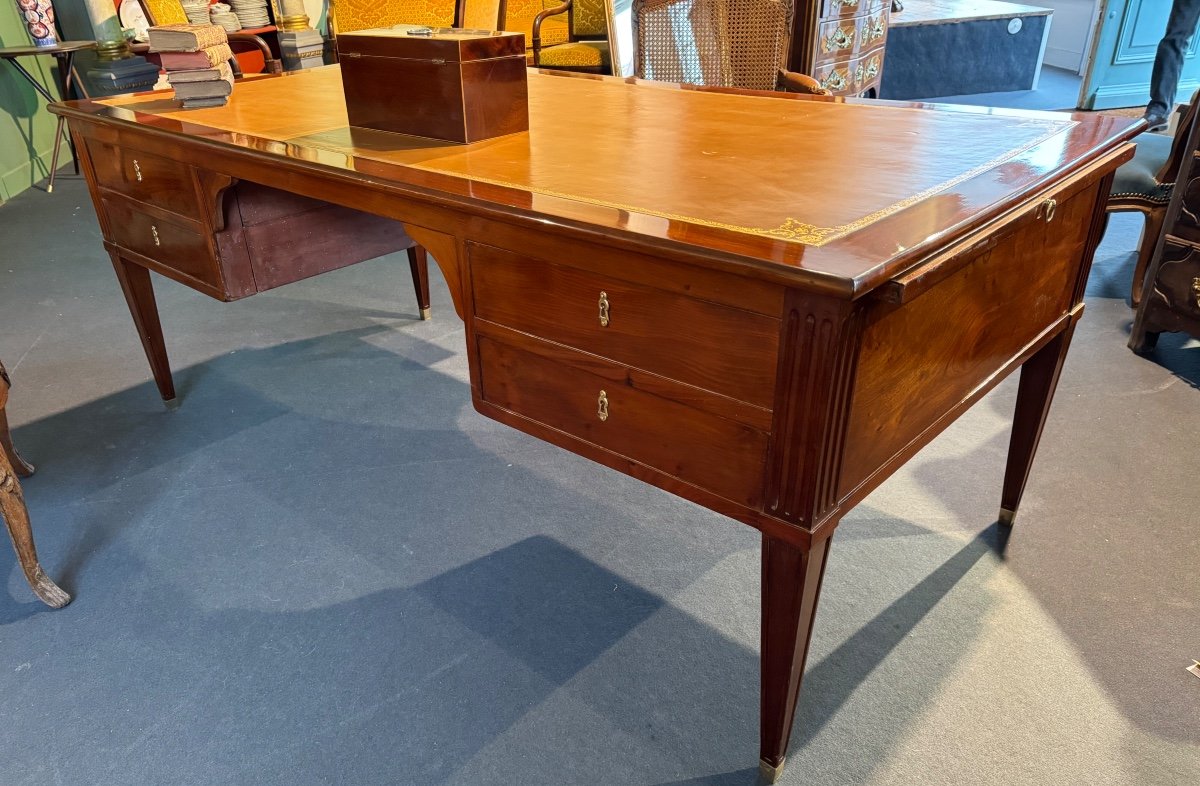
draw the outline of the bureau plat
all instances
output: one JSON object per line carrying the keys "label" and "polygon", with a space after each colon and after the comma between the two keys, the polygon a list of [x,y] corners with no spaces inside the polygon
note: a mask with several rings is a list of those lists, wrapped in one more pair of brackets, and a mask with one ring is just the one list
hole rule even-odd
{"label": "bureau plat", "polygon": [[[761,767],[772,778],[782,771],[831,535],[844,514],[1010,372],[1022,368],[999,519],[1012,525],[1082,301],[1112,173],[1132,152],[1126,141],[1140,126],[1130,120],[700,90],[598,77],[530,72],[530,131],[464,146],[348,128],[337,67],[238,83],[228,107],[183,112],[164,93],[54,105],[71,124],[110,250],[143,245],[125,261],[201,287],[181,270],[190,257],[130,219],[118,229],[94,152],[98,143],[119,163],[150,156],[190,169],[197,182],[227,182],[225,189],[198,190],[205,210],[224,210],[232,185],[280,191],[395,221],[438,262],[465,328],[473,405],[481,413],[762,531]],[[152,292],[121,281],[146,347],[163,344]]]}

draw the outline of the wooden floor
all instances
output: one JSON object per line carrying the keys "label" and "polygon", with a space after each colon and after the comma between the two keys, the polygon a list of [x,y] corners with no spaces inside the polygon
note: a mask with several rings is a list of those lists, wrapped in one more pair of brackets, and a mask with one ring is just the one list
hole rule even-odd
{"label": "wooden floor", "polygon": [[953,23],[973,20],[1035,16],[1050,14],[1052,9],[1031,5],[1003,2],[996,0],[904,0],[904,11],[892,14],[890,27]]}

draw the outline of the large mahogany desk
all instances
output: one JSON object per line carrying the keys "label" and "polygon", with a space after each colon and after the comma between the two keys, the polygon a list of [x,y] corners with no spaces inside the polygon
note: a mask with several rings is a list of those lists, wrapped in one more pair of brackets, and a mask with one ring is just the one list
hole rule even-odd
{"label": "large mahogany desk", "polygon": [[1000,518],[1012,524],[1082,302],[1085,280],[1100,235],[1112,171],[1131,153],[1132,121],[694,90],[594,77],[530,73],[531,130],[468,147],[347,128],[337,67],[239,83],[227,107],[183,112],[162,94],[60,104],[78,144],[104,236],[159,381],[169,373],[147,268],[220,297],[318,271],[222,267],[212,252],[215,216],[229,216],[232,186],[249,182],[400,221],[440,265],[466,330],[473,404],[483,414],[762,530],[761,763],[773,777],[783,766],[830,538],[842,516],[1006,375],[1022,367]]}

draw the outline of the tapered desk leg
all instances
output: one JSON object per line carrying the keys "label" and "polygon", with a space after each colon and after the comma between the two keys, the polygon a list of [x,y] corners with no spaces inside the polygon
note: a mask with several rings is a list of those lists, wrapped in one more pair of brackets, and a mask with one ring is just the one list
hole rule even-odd
{"label": "tapered desk leg", "polygon": [[1021,368],[1017,398],[1003,487],[999,523],[1012,526],[1024,490],[1066,356],[1077,320],[1073,318],[1064,330],[1025,362]]}
{"label": "tapered desk leg", "polygon": [[118,254],[110,252],[112,262],[149,362],[156,384],[164,401],[172,400],[176,397],[150,274],[147,269],[121,258]]}
{"label": "tapered desk leg", "polygon": [[27,510],[16,475],[19,471],[27,475],[32,473],[33,467],[22,461],[13,449],[5,412],[8,394],[8,378],[0,365],[0,444],[3,448],[0,452],[0,513],[15,549],[20,564],[28,582],[38,598],[55,609],[69,604],[70,596],[55,584],[45,573],[38,562]]}
{"label": "tapered desk leg", "polygon": [[418,245],[407,249],[415,291],[417,296],[420,315],[422,320],[428,320],[431,316],[431,304],[429,287],[427,253],[424,247]]}
{"label": "tapered desk leg", "polygon": [[760,722],[760,772],[770,782],[775,782],[782,773],[809,646],[830,539],[828,535],[806,550],[764,535],[762,549],[761,715]]}

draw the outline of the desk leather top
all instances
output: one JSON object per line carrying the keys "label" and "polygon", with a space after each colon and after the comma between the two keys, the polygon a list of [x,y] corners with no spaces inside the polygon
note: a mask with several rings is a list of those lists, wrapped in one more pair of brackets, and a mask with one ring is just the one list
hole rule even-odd
{"label": "desk leather top", "polygon": [[1140,128],[1138,121],[1122,118],[783,95],[693,90],[676,85],[530,71],[530,131],[465,146],[348,127],[338,67],[332,66],[268,78],[241,80],[225,107],[183,111],[167,92],[67,103],[60,111],[138,124],[212,143],[297,159],[398,188],[484,201],[492,206],[616,233],[631,233],[651,246],[668,242],[793,272],[858,296],[938,246],[1002,213],[1048,184],[1103,157]]}

